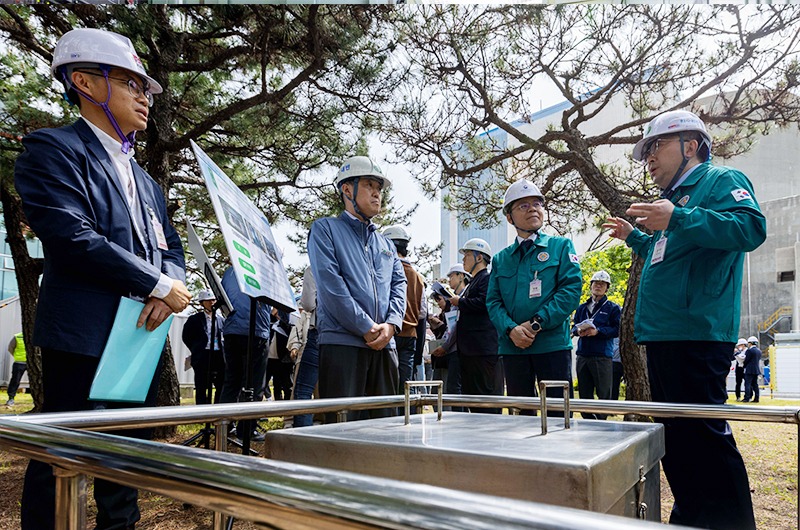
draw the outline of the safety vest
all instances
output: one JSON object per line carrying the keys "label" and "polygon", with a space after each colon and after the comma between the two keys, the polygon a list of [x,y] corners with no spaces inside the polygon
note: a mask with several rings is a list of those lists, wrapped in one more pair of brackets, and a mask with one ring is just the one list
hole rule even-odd
{"label": "safety vest", "polygon": [[26,362],[27,358],[25,346],[22,333],[15,334],[16,344],[13,354],[14,362]]}

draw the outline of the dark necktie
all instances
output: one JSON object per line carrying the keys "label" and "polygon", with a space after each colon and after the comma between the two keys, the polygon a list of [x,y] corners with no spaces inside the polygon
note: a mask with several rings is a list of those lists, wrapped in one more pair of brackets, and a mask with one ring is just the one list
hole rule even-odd
{"label": "dark necktie", "polygon": [[533,245],[533,241],[529,239],[526,239],[520,243],[520,247],[521,247],[523,253],[526,253],[531,246]]}

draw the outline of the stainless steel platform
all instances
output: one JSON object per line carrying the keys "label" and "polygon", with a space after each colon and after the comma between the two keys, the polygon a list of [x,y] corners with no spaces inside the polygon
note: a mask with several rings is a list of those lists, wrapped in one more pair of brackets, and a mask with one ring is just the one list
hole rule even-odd
{"label": "stainless steel platform", "polygon": [[606,513],[636,517],[643,502],[646,506],[646,519],[660,520],[660,487],[659,462],[664,453],[663,425],[657,424],[573,419],[568,430],[555,418],[549,418],[549,434],[542,435],[539,417],[444,412],[442,422],[433,415],[412,415],[410,425],[404,425],[403,417],[397,417],[333,424],[268,432],[265,455],[269,458],[396,479]]}

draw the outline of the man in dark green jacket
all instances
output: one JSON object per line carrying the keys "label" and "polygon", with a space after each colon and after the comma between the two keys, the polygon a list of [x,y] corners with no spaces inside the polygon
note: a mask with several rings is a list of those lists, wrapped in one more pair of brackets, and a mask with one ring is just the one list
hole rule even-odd
{"label": "man in dark green jacket", "polygon": [[[604,226],[611,229],[611,236],[624,240],[644,261],[635,316],[635,340],[647,348],[648,371],[653,401],[723,405],[727,398],[725,382],[738,332],[744,253],[756,249],[766,239],[766,222],[755,199],[750,181],[738,170],[710,165],[711,138],[700,118],[687,111],[669,111],[652,119],[632,156],[646,164],[651,177],[663,191],[661,199],[649,204],[634,204],[625,212],[653,233],[649,236],[621,218],[610,218]],[[729,426],[725,420],[659,419],[666,427],[666,454],[662,462],[675,499],[669,523],[703,528],[754,529],[755,525],[747,473]]]}
{"label": "man in dark green jacket", "polygon": [[[569,316],[579,306],[582,287],[580,266],[572,242],[565,238],[547,235],[540,232],[544,217],[544,198],[536,185],[526,180],[519,180],[509,187],[505,195],[503,212],[517,231],[516,241],[493,257],[486,304],[490,317],[498,333],[499,353],[503,358],[508,396],[536,396],[536,381],[543,380],[571,381],[571,343]],[[560,398],[561,390],[553,387],[546,395]],[[560,411],[552,414],[564,416]]]}

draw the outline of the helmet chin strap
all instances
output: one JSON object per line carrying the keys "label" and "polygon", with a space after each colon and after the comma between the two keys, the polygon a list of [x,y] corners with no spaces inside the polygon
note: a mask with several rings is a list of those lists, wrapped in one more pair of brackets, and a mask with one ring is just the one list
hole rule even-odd
{"label": "helmet chin strap", "polygon": [[670,200],[675,192],[674,186],[680,178],[684,171],[686,166],[691,158],[686,156],[684,149],[685,143],[683,133],[679,133],[679,137],[682,159],[683,159],[678,169],[672,178],[669,184],[661,193],[660,198]]}
{"label": "helmet chin strap", "polygon": [[86,93],[82,91],[73,84],[66,74],[66,69],[62,69],[62,75],[65,85],[73,89],[82,97],[93,104],[101,107],[121,141],[121,153],[128,154],[135,141],[135,130],[128,135],[124,134],[113,114],[110,110],[108,106],[111,96],[111,87],[108,75],[111,67],[104,65],[99,65],[99,68],[103,74],[107,87],[107,97],[105,102],[98,102]]}

